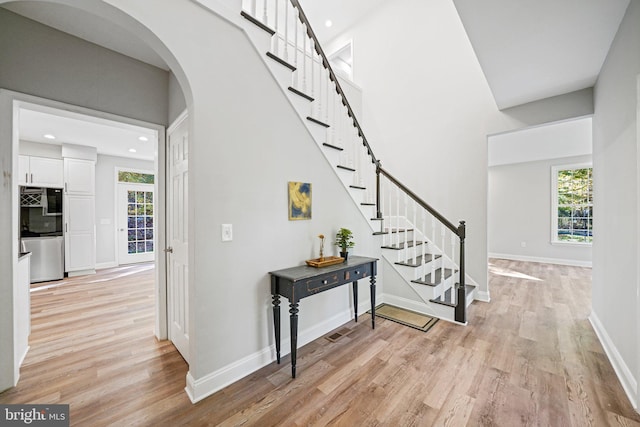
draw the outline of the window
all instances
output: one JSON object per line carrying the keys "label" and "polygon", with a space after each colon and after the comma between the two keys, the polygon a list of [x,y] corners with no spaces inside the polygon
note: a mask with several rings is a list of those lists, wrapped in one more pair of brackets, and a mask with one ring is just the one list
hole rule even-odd
{"label": "window", "polygon": [[135,172],[136,171],[118,170],[118,182],[138,183],[149,184],[154,184],[154,175],[149,173]]}
{"label": "window", "polygon": [[552,167],[552,191],[553,197],[552,220],[552,243],[566,243],[591,244],[593,239],[593,177],[591,165],[584,165],[556,166]]}

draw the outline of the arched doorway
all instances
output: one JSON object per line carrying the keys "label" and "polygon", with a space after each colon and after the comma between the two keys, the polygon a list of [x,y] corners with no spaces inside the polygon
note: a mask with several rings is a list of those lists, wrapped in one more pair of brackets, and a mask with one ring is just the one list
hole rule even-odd
{"label": "arched doorway", "polygon": [[[39,82],[33,84],[33,90],[18,88],[16,92],[3,92],[2,97],[2,105],[0,115],[5,130],[0,137],[0,150],[5,158],[12,159],[5,168],[5,182],[11,182],[11,170],[16,171],[17,142],[12,128],[14,124],[12,112],[16,102],[31,102],[42,103],[43,98],[61,100],[66,102],[52,101],[50,106],[87,113],[89,110],[107,115],[121,115],[125,119],[139,120],[144,114],[138,114],[133,107],[119,111],[117,102],[103,101],[108,95],[101,95],[103,99],[91,98],[91,94],[82,90],[82,85],[70,85],[79,92],[66,96],[54,90],[50,91]],[[40,4],[48,7],[70,9],[94,16],[123,28],[127,28],[138,40],[147,45],[163,59],[177,80],[187,101],[191,98],[189,86],[184,73],[177,61],[161,40],[150,30],[125,12],[113,6],[97,1],[57,1],[35,2],[22,1],[8,2],[0,0],[0,4],[9,3],[19,3]],[[13,185],[5,186],[2,191],[2,199],[8,202],[3,209],[7,214],[0,227],[0,240],[4,242],[2,253],[7,262],[3,266],[3,271],[12,272],[0,283],[0,293],[9,297],[2,299],[4,316],[2,320],[3,324],[10,325],[14,323],[14,311],[11,306],[13,286],[15,282],[14,260],[17,259],[16,235],[17,229],[17,199],[13,191]],[[13,350],[15,331],[8,330],[0,333],[0,360],[1,380],[0,390],[10,387],[17,381],[16,359]],[[158,251],[156,283],[156,323],[155,334],[160,339],[166,339],[167,335],[166,287],[165,260],[162,252]],[[164,166],[164,132],[161,132],[159,148],[160,164]],[[164,192],[164,167],[160,167],[159,176],[161,192]],[[164,230],[159,235],[158,247],[164,247]],[[22,95],[22,92],[35,94],[39,96]],[[160,228],[164,229],[162,218]],[[164,125],[170,124],[166,118]],[[85,98],[87,102],[77,101]],[[161,195],[161,203],[165,202]]]}

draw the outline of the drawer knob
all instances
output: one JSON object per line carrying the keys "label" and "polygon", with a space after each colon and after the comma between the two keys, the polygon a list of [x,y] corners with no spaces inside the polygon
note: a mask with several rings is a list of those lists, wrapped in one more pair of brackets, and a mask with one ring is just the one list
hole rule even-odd
{"label": "drawer knob", "polygon": [[327,280],[323,280],[322,283],[322,284],[326,284],[325,285],[329,282]]}
{"label": "drawer knob", "polygon": [[360,271],[356,270],[355,272],[356,274],[360,274]]}

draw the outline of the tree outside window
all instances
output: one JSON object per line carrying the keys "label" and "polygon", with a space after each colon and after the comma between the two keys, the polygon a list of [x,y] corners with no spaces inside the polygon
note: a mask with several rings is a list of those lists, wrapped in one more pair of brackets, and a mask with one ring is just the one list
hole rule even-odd
{"label": "tree outside window", "polygon": [[593,175],[591,165],[571,165],[573,166],[552,167],[552,177],[554,200],[554,205],[552,215],[552,242],[591,244],[593,239]]}

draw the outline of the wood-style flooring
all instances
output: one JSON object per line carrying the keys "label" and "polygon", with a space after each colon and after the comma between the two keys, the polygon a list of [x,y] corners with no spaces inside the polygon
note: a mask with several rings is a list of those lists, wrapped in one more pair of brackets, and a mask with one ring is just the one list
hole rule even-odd
{"label": "wood-style flooring", "polygon": [[96,275],[37,285],[32,293],[32,322],[31,347],[23,366],[18,386],[0,394],[0,403],[70,403],[72,425],[87,426],[296,426],[313,425],[366,426],[640,426],[640,416],[632,408],[587,319],[590,309],[590,269],[500,260],[490,260],[491,303],[473,302],[466,327],[439,321],[427,334],[380,318],[373,332],[365,314],[356,326],[352,321],[339,329],[349,328],[352,332],[332,342],[322,337],[298,350],[298,379],[291,379],[288,356],[281,365],[273,363],[193,406],[184,392],[187,365],[171,344],[154,339],[153,269],[146,265],[104,270]]}

